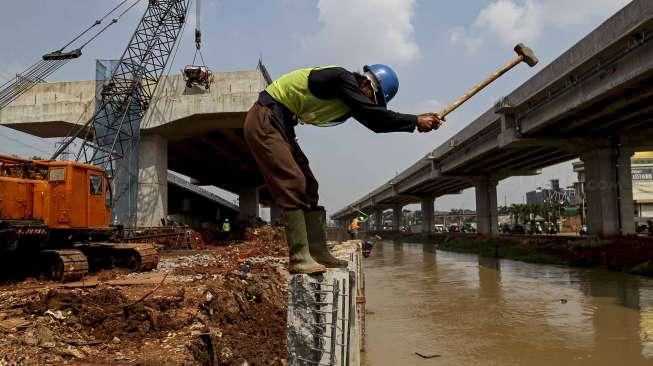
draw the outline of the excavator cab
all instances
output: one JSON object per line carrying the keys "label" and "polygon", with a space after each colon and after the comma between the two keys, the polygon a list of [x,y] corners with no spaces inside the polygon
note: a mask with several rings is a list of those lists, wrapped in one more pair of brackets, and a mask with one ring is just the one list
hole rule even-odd
{"label": "excavator cab", "polygon": [[210,87],[213,81],[213,73],[205,66],[189,65],[184,68],[183,73],[184,79],[186,82],[186,87],[191,88],[196,85],[203,86],[206,90],[210,90]]}
{"label": "excavator cab", "polygon": [[12,219],[14,223],[21,222],[38,222],[50,229],[78,229],[94,230],[108,228],[111,209],[111,190],[105,171],[97,166],[67,161],[22,159],[17,157],[0,156],[0,221]]}

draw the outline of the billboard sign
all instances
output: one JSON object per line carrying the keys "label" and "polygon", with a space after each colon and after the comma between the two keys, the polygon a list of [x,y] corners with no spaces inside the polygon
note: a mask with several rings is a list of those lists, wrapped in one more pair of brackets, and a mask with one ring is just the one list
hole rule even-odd
{"label": "billboard sign", "polygon": [[632,176],[632,180],[635,181],[635,180],[640,181],[646,180],[650,181],[653,180],[653,168],[634,168],[631,170]]}

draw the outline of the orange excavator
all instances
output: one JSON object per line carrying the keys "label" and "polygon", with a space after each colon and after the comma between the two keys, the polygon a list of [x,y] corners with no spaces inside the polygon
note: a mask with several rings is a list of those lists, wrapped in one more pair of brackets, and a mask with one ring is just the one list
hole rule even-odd
{"label": "orange excavator", "polygon": [[6,256],[12,254],[22,259],[28,258],[50,278],[67,281],[81,279],[88,271],[90,266],[96,268],[111,266],[125,267],[135,271],[146,271],[155,268],[159,262],[156,248],[150,244],[118,243],[120,232],[118,227],[110,226],[112,198],[109,181],[104,170],[96,166],[70,161],[55,161],[29,160],[0,155],[0,252]]}
{"label": "orange excavator", "polygon": [[[112,266],[124,267],[138,271],[152,270],[158,263],[158,252],[153,244],[133,243],[133,237],[127,238],[121,226],[110,226],[111,212],[116,198],[112,192],[112,183],[120,172],[117,163],[130,155],[132,143],[138,139],[140,122],[146,112],[185,22],[190,0],[148,0],[148,5],[124,53],[100,91],[94,115],[69,136],[50,160],[31,160],[8,156],[0,156],[0,260],[5,264],[16,266],[15,258],[22,260],[20,266],[38,267],[42,273],[53,279],[67,281],[80,279],[91,269]],[[56,159],[75,141],[82,143],[76,161],[61,161]],[[132,8],[141,0],[136,0],[128,7]]]}

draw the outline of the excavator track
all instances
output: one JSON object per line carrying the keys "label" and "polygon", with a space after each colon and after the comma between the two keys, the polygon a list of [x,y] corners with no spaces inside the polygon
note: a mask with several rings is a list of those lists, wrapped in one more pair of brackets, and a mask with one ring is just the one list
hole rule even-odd
{"label": "excavator track", "polygon": [[99,268],[114,267],[127,268],[135,272],[149,271],[157,267],[159,258],[157,247],[153,244],[141,243],[88,243],[75,245],[76,247],[83,252],[88,258],[92,268],[96,269]]}
{"label": "excavator track", "polygon": [[45,250],[41,252],[42,257],[45,263],[46,273],[47,276],[52,279],[65,282],[78,280],[85,276],[88,272],[89,266],[86,256],[81,251],[72,249],[66,249],[62,250]]}
{"label": "excavator track", "polygon": [[127,260],[125,267],[129,268],[134,271],[149,271],[157,267],[159,259],[158,251],[155,245],[143,243],[130,244],[126,243],[122,243],[120,244],[112,244],[116,251],[125,254],[120,256],[122,258],[126,258]]}

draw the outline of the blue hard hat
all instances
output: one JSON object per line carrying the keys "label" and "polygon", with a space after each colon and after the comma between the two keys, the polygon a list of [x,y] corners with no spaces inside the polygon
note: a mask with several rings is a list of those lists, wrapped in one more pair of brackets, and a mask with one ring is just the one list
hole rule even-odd
{"label": "blue hard hat", "polygon": [[389,66],[381,64],[374,64],[372,65],[365,65],[363,68],[364,72],[368,72],[373,75],[377,82],[378,87],[377,96],[377,102],[381,105],[386,106],[389,101],[395,96],[399,88],[399,83],[397,75]]}

